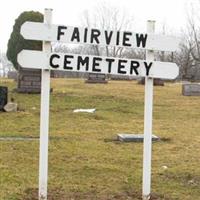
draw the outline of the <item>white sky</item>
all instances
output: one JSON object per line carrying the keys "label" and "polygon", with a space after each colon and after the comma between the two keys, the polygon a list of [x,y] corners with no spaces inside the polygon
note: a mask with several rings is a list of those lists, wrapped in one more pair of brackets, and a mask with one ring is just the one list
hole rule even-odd
{"label": "white sky", "polygon": [[198,1],[196,0],[6,0],[1,2],[0,11],[0,52],[6,52],[7,48],[7,43],[11,33],[16,18],[24,11],[31,11],[29,10],[39,11],[43,13],[44,8],[53,8],[53,23],[58,24],[77,26],[81,26],[81,15],[84,10],[88,10],[92,12],[101,3],[105,4],[105,3],[111,6],[119,8],[122,12],[124,11],[133,16],[134,20],[134,31],[140,32],[144,32],[146,28],[146,20],[156,20],[156,28],[157,32],[161,32],[161,28],[164,23],[166,24],[166,28],[168,33],[173,34],[179,33],[181,28],[182,28],[186,25],[187,11],[190,4]]}

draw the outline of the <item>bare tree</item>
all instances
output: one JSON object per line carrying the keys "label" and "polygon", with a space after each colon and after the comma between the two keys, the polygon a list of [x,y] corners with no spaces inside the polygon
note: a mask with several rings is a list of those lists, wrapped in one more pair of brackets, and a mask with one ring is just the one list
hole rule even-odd
{"label": "bare tree", "polygon": [[189,22],[189,31],[188,35],[189,41],[189,46],[191,50],[191,54],[193,59],[197,62],[200,63],[200,32],[199,27],[197,27],[195,22],[194,21],[190,19]]}
{"label": "bare tree", "polygon": [[200,16],[199,12],[200,6],[200,0],[197,0],[195,4],[191,4],[189,8],[188,7],[187,19],[187,23],[186,30],[183,37],[181,41],[180,50],[176,56],[176,61],[181,67],[182,78],[185,79],[183,78],[191,79],[191,80],[195,79],[195,76],[198,76],[198,69],[200,73],[200,22]]}
{"label": "bare tree", "polygon": [[14,68],[12,64],[7,58],[6,54],[5,53],[1,53],[0,51],[0,76],[5,77],[6,77],[9,71],[13,71],[14,69]]}
{"label": "bare tree", "polygon": [[[82,17],[82,25],[91,28],[96,28],[104,30],[121,31],[125,31],[129,30],[129,32],[132,28],[133,21],[133,17],[129,16],[128,15],[125,11],[122,11],[115,7],[113,7],[105,3],[99,5],[92,11],[94,12],[90,12],[87,10],[84,11]],[[123,57],[128,51],[126,48],[113,46],[106,46],[106,47],[95,45],[84,45],[81,53],[85,54],[102,56],[113,57]],[[95,79],[96,79],[96,82],[104,82],[105,78],[100,78],[101,75],[96,74],[96,75],[89,74],[88,81],[86,82],[95,82]],[[107,77],[112,77],[109,75],[107,75]],[[92,76],[96,76],[96,78],[92,78],[94,77]]]}
{"label": "bare tree", "polygon": [[[102,4],[97,7],[92,13],[87,10],[84,11],[82,17],[82,23],[84,26],[106,30],[121,31],[131,30],[133,22],[133,17],[128,16],[127,13],[123,12],[117,8],[110,6],[109,6],[105,3],[104,5]],[[122,57],[124,49],[126,48],[120,47],[112,47],[108,46],[104,47],[100,47],[96,45],[87,45],[86,48],[83,48],[84,53],[98,55],[102,55],[116,57]]]}
{"label": "bare tree", "polygon": [[188,33],[188,38],[189,46],[191,50],[191,54],[193,59],[198,63],[200,63],[200,16],[199,12],[200,6],[200,0],[198,0],[195,5],[194,7],[194,4],[192,4],[190,10],[189,8],[188,19],[188,23],[187,27]]}
{"label": "bare tree", "polygon": [[181,42],[179,49],[179,51],[175,52],[174,57],[174,62],[176,62],[179,67],[180,65],[180,73],[179,77],[184,80],[186,79],[190,79],[192,78],[190,74],[189,76],[192,66],[193,68],[194,62],[194,61],[191,54],[191,49],[187,41],[185,40],[181,40],[184,42]]}
{"label": "bare tree", "polygon": [[[102,30],[124,31],[131,30],[133,22],[133,17],[129,16],[124,12],[126,11],[122,11],[115,7],[110,6],[105,3],[101,4],[92,11],[86,10],[82,13],[81,23],[82,23],[84,27],[93,28],[104,29]],[[68,45],[59,43],[55,43],[53,46],[54,51],[58,52],[69,53],[69,52],[74,53],[81,53],[91,55],[105,56],[118,57],[122,57],[125,50],[125,48],[121,47],[116,47],[106,46],[106,47],[95,45],[88,44],[80,45],[72,47],[72,45]]]}

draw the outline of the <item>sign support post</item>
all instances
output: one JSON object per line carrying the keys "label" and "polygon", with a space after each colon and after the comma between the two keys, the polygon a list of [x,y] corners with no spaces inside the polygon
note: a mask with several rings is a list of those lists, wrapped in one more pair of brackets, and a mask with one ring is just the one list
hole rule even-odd
{"label": "sign support post", "polygon": [[[143,149],[144,147],[143,154],[143,200],[148,200],[150,199],[151,185],[151,167],[152,147],[152,121],[153,101],[153,78],[145,77],[145,99],[144,118],[144,138]],[[155,21],[147,21],[147,33],[154,33],[155,31]],[[154,52],[151,50],[146,50],[146,60],[153,61],[154,59]]]}
{"label": "sign support post", "polygon": [[[39,200],[47,200],[47,191],[48,171],[48,150],[49,130],[49,111],[50,81],[50,70],[44,69],[41,70],[42,75],[41,90],[41,99],[40,120],[40,145],[39,166]],[[44,16],[44,23],[50,28],[52,21],[52,9],[45,9]],[[51,42],[49,42],[43,41],[43,51],[47,53],[51,52]]]}

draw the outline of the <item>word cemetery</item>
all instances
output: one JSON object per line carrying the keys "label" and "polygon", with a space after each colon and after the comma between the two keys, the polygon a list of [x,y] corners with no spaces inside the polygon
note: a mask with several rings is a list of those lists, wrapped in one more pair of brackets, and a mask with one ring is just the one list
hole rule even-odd
{"label": "word cemetery", "polygon": [[[147,63],[146,61],[142,62],[141,61],[131,60],[132,61],[121,59],[105,58],[94,56],[91,59],[89,56],[85,56],[77,55],[79,56],[73,55],[67,55],[51,54],[49,64],[52,69],[58,69],[60,68],[65,70],[80,71],[88,72],[89,71],[96,73],[116,74],[120,74],[133,75],[137,76],[141,70],[145,71],[145,72],[144,76],[148,76],[153,63],[151,62]],[[54,62],[55,58],[59,59],[58,60]],[[81,67],[85,67],[82,70]]]}
{"label": "word cemetery", "polygon": [[48,54],[44,52],[24,50],[18,55],[18,60],[21,65],[28,68],[39,68],[55,70],[71,71],[80,72],[99,73],[110,74],[131,76],[142,77],[148,76],[154,78],[163,78],[167,79],[174,78],[178,75],[178,68],[175,63],[170,63],[154,61],[149,61],[117,58],[86,55],[71,54],[57,53],[52,53]]}
{"label": "word cemetery", "polygon": [[[151,160],[152,138],[152,121],[153,99],[153,78],[174,79],[179,75],[179,67],[174,63],[154,61],[154,51],[174,51],[177,49],[179,41],[175,38],[170,36],[156,35],[154,33],[154,21],[148,21],[147,26],[147,33],[137,33],[95,29],[56,25],[52,24],[52,9],[45,9],[44,19],[44,23],[32,22],[25,22],[21,28],[21,34],[25,39],[32,40],[38,40],[43,41],[43,51],[22,50],[18,55],[18,62],[21,67],[42,69],[41,98],[40,127],[40,151],[39,174],[39,200],[47,200],[48,165],[48,149],[49,127],[49,111],[50,71],[55,70],[72,71],[90,73],[97,73],[141,77],[145,77],[145,93],[144,126],[144,142],[143,165],[143,200],[150,199],[151,177]],[[140,48],[146,50],[146,60],[107,57],[88,55],[68,54],[51,52],[51,42],[60,42],[95,45],[124,47],[133,48]]]}

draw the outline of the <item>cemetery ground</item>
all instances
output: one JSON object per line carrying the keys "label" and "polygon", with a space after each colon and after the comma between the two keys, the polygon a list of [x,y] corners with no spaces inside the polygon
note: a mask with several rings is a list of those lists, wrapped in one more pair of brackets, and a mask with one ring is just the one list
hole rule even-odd
{"label": "cemetery ground", "polygon": [[[107,84],[85,84],[83,80],[67,79],[51,79],[51,86],[53,90],[50,99],[50,124],[48,188],[49,200],[115,200],[141,199],[143,143],[123,143],[116,140],[117,133],[143,133],[144,101],[144,86],[138,84],[134,81],[111,81]],[[153,143],[152,166],[152,199],[185,200],[200,200],[200,97],[181,96],[181,83],[168,83],[163,87],[154,87],[153,133],[162,139]],[[1,85],[9,86],[9,99],[13,97],[19,106],[19,111],[14,113],[0,112],[0,137],[20,137],[31,138],[34,140],[0,140],[0,200],[37,200],[38,184],[39,129],[40,95],[34,94],[19,94],[12,91],[17,85],[13,80],[1,79]],[[73,113],[73,110],[80,108],[96,108],[96,113]]]}

